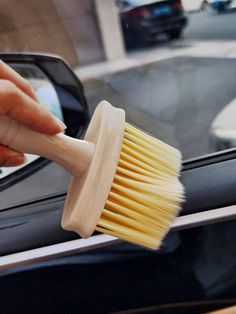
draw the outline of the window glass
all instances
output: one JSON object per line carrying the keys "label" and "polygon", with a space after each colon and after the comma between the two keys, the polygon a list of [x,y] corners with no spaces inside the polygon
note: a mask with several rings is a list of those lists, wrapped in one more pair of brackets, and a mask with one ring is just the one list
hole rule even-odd
{"label": "window glass", "polygon": [[[236,90],[235,86],[236,72],[236,55],[235,0],[171,0],[155,1],[133,0],[119,1],[115,0],[61,1],[0,1],[1,21],[0,39],[2,51],[31,51],[58,54],[65,58],[74,69],[84,85],[89,107],[92,113],[98,102],[103,99],[110,101],[113,105],[124,108],[127,115],[127,120],[181,150],[185,159],[191,158],[217,151],[234,147],[236,142]],[[50,107],[57,116],[62,117],[58,106],[51,107],[51,99],[54,95],[48,93],[46,84],[38,89],[36,81],[31,80],[42,103]]]}

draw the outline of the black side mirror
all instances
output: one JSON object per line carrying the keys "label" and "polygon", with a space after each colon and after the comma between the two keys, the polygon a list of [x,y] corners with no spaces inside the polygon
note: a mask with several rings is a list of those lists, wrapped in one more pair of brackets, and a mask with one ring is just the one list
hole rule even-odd
{"label": "black side mirror", "polygon": [[[89,118],[88,110],[82,84],[67,63],[62,59],[56,56],[35,54],[21,53],[0,53],[0,58],[15,70],[22,76],[27,79],[34,89],[39,100],[43,104],[55,115],[64,121],[67,126],[66,134],[73,137],[79,137],[86,128]],[[27,164],[21,167],[13,168],[0,168],[0,191],[8,187],[41,168],[49,162],[49,161],[41,157],[31,155]]]}

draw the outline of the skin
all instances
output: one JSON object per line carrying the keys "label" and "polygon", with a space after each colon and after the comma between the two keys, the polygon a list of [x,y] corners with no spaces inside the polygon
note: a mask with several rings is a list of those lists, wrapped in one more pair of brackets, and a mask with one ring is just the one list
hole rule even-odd
{"label": "skin", "polygon": [[[47,109],[38,102],[34,91],[27,80],[22,77],[16,72],[2,61],[0,59],[0,116],[5,115],[39,132],[47,134],[56,134],[61,132],[66,128],[63,122],[58,119],[48,112]],[[5,146],[0,144],[0,166],[15,166],[23,164],[26,160],[24,155]]]}

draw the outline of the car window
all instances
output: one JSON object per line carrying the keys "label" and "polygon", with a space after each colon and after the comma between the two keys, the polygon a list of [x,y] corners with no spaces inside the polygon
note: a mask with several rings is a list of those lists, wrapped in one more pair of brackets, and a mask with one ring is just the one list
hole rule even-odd
{"label": "car window", "polygon": [[[62,1],[16,1],[11,0],[0,2],[1,18],[1,50],[6,52],[15,51],[30,51],[59,54],[67,60],[83,83],[91,114],[98,102],[103,99],[110,101],[113,105],[124,108],[127,115],[127,120],[157,137],[182,150],[184,160],[213,152],[234,147],[236,142],[236,128],[234,123],[236,111],[236,90],[235,86],[236,70],[236,54],[235,1],[209,0],[140,1],[136,0],[124,1],[76,1],[67,3]],[[38,90],[38,97],[45,105],[49,105],[50,97],[45,86]],[[62,119],[61,113],[57,105],[52,111]],[[123,10],[121,3],[132,6],[132,10]],[[38,84],[31,80],[33,86]]]}

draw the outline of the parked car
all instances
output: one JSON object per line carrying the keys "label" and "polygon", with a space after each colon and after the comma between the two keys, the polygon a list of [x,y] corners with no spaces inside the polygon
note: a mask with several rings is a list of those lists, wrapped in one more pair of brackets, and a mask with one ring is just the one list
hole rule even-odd
{"label": "parked car", "polygon": [[206,7],[208,3],[207,0],[182,0],[183,6],[185,11],[188,12],[204,10]]}
{"label": "parked car", "polygon": [[[0,288],[1,313],[55,313],[59,314],[68,313],[113,313],[118,311],[128,313],[203,313],[236,303],[236,246],[236,196],[235,192],[236,180],[236,149],[183,162],[182,178],[186,191],[186,200],[179,220],[165,240],[160,251],[154,252],[123,242],[107,235],[95,234],[87,240],[80,239],[75,233],[63,231],[60,226],[61,215],[65,199],[69,175],[54,163],[41,158],[14,172],[0,179],[1,196],[0,201]],[[61,60],[52,56],[5,54],[0,57],[16,69],[20,67],[38,67],[50,81],[57,94],[63,117],[68,126],[67,133],[72,136],[81,136],[88,122],[88,108],[81,83],[68,66]]]}
{"label": "parked car", "polygon": [[135,0],[119,0],[120,18],[124,36],[127,46],[140,42],[154,42],[159,34],[167,34],[170,39],[175,39],[180,37],[187,22],[187,18],[184,14],[183,8],[181,0],[161,0],[157,1]]}

